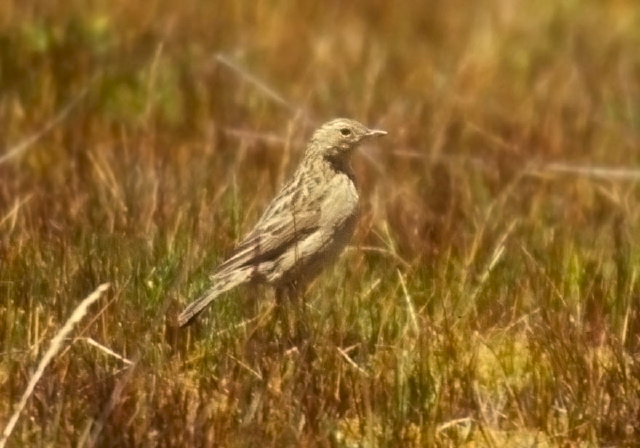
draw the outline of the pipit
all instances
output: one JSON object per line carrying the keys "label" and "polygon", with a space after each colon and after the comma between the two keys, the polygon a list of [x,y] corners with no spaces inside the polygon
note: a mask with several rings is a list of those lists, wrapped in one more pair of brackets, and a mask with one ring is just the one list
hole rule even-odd
{"label": "pipit", "polygon": [[239,244],[233,253],[214,272],[211,277],[213,286],[184,310],[178,317],[178,324],[185,327],[214,300],[220,295],[239,285],[250,283],[270,285],[275,288],[277,301],[294,298],[318,275],[322,268],[336,259],[346,246],[354,233],[359,211],[359,196],[350,162],[353,152],[361,143],[369,138],[386,135],[385,131],[370,129],[355,120],[340,118],[326,123],[316,130],[307,146],[300,165],[272,201],[254,228]]}

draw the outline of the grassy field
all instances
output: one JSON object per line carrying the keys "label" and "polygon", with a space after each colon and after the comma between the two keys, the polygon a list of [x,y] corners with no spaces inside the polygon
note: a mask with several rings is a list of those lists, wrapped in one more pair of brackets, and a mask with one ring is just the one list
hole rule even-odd
{"label": "grassy field", "polygon": [[[92,1],[42,2],[3,0],[0,9],[0,427],[5,429],[46,350],[82,300],[104,283],[111,285],[67,336],[28,398],[6,446],[424,447],[635,447],[640,445],[640,116],[640,5],[634,0],[507,0],[391,2],[197,1]],[[207,283],[207,275],[251,226],[299,159],[306,138],[318,122],[343,115],[389,131],[388,137],[362,150],[354,162],[363,197],[363,214],[353,243],[340,260],[314,283],[297,315],[309,338],[301,344],[288,346],[273,318],[274,298],[268,289],[240,289],[222,297],[188,331],[174,329],[175,316]]]}

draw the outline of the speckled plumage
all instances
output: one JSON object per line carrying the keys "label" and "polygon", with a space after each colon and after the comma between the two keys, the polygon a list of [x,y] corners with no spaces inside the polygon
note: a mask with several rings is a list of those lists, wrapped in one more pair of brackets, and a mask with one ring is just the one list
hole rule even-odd
{"label": "speckled plumage", "polygon": [[187,325],[210,303],[221,294],[241,284],[248,283],[264,283],[274,286],[279,297],[290,295],[293,291],[300,290],[319,273],[324,266],[334,260],[346,246],[354,233],[359,211],[359,197],[350,163],[352,153],[362,141],[372,137],[386,135],[384,131],[372,130],[353,120],[341,118],[325,123],[313,134],[299,166],[270,204],[254,228],[239,244],[229,258],[220,265],[212,275],[213,286],[203,295],[188,306],[178,317],[179,326]]}

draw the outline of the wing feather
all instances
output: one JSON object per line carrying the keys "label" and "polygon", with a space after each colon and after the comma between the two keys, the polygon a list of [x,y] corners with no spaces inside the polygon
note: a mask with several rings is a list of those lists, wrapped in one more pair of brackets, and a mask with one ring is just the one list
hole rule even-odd
{"label": "wing feather", "polygon": [[317,207],[294,213],[290,210],[268,217],[270,219],[261,219],[257,226],[242,240],[227,260],[218,267],[213,275],[218,276],[233,270],[252,265],[256,265],[263,262],[277,259],[282,254],[310,234],[318,230],[320,218],[320,209]]}

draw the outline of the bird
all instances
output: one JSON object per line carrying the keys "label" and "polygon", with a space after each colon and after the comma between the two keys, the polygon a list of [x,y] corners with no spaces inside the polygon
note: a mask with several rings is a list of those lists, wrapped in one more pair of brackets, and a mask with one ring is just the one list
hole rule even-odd
{"label": "bird", "polygon": [[386,131],[369,128],[355,120],[344,118],[339,118],[326,122],[313,132],[298,166],[268,206],[255,226],[240,242],[230,256],[217,267],[210,277],[212,286],[184,309],[177,319],[179,327],[187,327],[213,301],[222,294],[242,284],[267,284],[274,288],[277,303],[297,297],[325,266],[333,262],[348,244],[355,230],[359,214],[359,194],[351,164],[352,155],[361,144],[369,139],[386,135]]}

